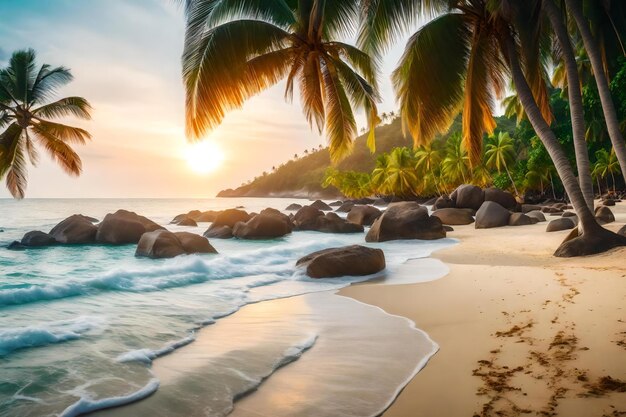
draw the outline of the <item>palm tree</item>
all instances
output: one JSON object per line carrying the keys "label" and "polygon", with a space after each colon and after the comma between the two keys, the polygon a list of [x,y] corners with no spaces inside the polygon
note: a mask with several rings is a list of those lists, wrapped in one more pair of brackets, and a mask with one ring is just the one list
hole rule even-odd
{"label": "palm tree", "polygon": [[599,179],[601,178],[605,178],[607,182],[606,187],[609,192],[608,178],[609,174],[611,176],[614,194],[616,191],[615,174],[620,172],[619,162],[618,161],[614,149],[609,152],[605,149],[601,149],[595,153],[596,159],[593,170],[594,175]]}
{"label": "palm tree", "polygon": [[531,124],[553,161],[568,195],[580,219],[580,237],[563,243],[555,253],[558,257],[596,253],[626,243],[626,239],[602,228],[589,208],[565,152],[549,126],[552,119],[541,58],[540,37],[536,36],[536,16],[527,9],[535,7],[535,2],[517,2],[465,0],[417,2],[412,0],[369,0],[363,13],[365,20],[360,29],[359,41],[363,48],[378,53],[420,18],[428,14],[438,16],[420,28],[409,40],[399,66],[394,72],[393,80],[401,107],[404,128],[409,130],[418,145],[432,139],[434,135],[447,129],[460,106],[463,105],[463,138],[472,161],[480,161],[483,134],[494,129],[495,124],[492,114],[493,96],[503,92],[505,77],[510,74],[517,94]]}
{"label": "palm tree", "polygon": [[71,148],[70,144],[83,144],[92,137],[86,130],[51,121],[50,119],[71,116],[90,120],[91,105],[82,97],[68,97],[49,102],[58,88],[70,82],[73,78],[69,69],[62,67],[52,67],[46,64],[37,67],[35,50],[29,49],[14,52],[9,61],[7,68],[0,70],[0,129],[7,127],[0,136],[0,179],[6,177],[6,186],[14,198],[20,199],[24,197],[27,184],[27,155],[32,165],[36,165],[38,160],[38,151],[35,145],[42,147],[54,161],[56,161],[67,174],[77,177],[82,171],[82,163],[78,154]]}
{"label": "palm tree", "polygon": [[387,185],[392,193],[397,196],[406,197],[416,195],[416,186],[418,182],[414,166],[415,162],[409,148],[394,148],[389,155],[389,164],[387,170]]}
{"label": "palm tree", "polygon": [[576,57],[566,25],[565,20],[563,15],[553,0],[543,0],[543,7],[550,21],[558,42],[565,68],[568,87],[568,98],[571,117],[573,140],[575,150],[579,184],[582,192],[589,208],[593,210],[594,205],[593,184],[591,177],[588,149],[585,134],[585,128],[581,88],[581,84]]}
{"label": "palm tree", "polygon": [[[416,162],[415,169],[425,180],[432,181],[438,195],[441,195],[437,178],[437,171],[440,171],[440,165],[443,159],[443,151],[437,147],[433,141],[429,143],[421,146],[415,150],[415,156]],[[425,183],[423,188],[429,188]]]}
{"label": "palm tree", "polygon": [[[582,39],[592,67],[610,139],[620,164],[623,177],[626,178],[626,143],[620,129],[620,125],[609,87],[609,84],[605,70],[605,64],[602,57],[603,51],[603,47],[593,35],[587,19],[583,13],[582,6],[579,0],[564,0],[568,10],[574,19]],[[592,6],[605,12],[604,5],[597,4]],[[622,13],[618,18],[626,18]]]}
{"label": "palm tree", "polygon": [[489,169],[495,169],[499,173],[501,173],[503,168],[509,178],[516,195],[519,196],[519,193],[509,170],[509,166],[515,163],[516,157],[514,144],[508,132],[501,132],[495,137],[491,138],[487,145],[485,154],[486,160],[485,164]]}
{"label": "palm tree", "polygon": [[330,147],[331,158],[334,162],[349,154],[357,131],[354,109],[364,109],[370,126],[369,146],[374,147],[374,128],[378,121],[376,105],[378,98],[376,80],[377,64],[370,56],[354,46],[337,40],[350,35],[351,23],[358,16],[358,2],[348,1],[302,0],[297,2],[286,0],[263,1],[187,0],[186,5],[187,26],[183,59],[183,75],[186,91],[186,123],[188,137],[198,139],[219,125],[229,110],[241,107],[246,100],[286,78],[285,99],[292,101],[294,84],[298,83],[304,114],[311,127],[315,124],[319,132],[325,131]]}
{"label": "palm tree", "polygon": [[460,183],[467,183],[470,171],[469,166],[470,161],[464,146],[464,144],[460,135],[452,135],[446,144],[446,156],[442,163],[442,173],[450,184],[458,185]]}
{"label": "palm tree", "polygon": [[390,162],[389,154],[385,153],[379,155],[376,159],[376,164],[374,169],[371,175],[371,182],[376,191],[382,194],[389,194],[389,188],[387,183],[388,173]]}

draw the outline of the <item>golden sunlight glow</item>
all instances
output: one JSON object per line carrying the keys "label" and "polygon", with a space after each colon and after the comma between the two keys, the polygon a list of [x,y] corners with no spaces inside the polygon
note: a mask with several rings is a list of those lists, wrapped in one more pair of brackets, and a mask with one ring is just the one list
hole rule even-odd
{"label": "golden sunlight glow", "polygon": [[185,158],[190,168],[195,172],[201,174],[206,174],[215,171],[222,165],[224,158],[224,153],[217,143],[207,140],[194,144],[188,145],[185,151]]}

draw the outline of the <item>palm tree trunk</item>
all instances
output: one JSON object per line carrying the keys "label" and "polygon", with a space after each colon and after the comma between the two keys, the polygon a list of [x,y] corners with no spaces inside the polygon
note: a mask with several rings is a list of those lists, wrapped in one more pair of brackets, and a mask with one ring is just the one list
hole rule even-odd
{"label": "palm tree trunk", "polygon": [[535,131],[548,152],[557,170],[559,176],[572,202],[574,208],[579,218],[584,233],[602,230],[589,208],[566,155],[556,137],[544,119],[529,86],[519,62],[517,48],[511,35],[505,37],[506,51],[513,80],[518,96]]}
{"label": "palm tree trunk", "polygon": [[585,137],[585,129],[583,107],[580,80],[575,55],[568,32],[562,17],[562,13],[556,5],[553,0],[544,0],[543,5],[559,42],[565,64],[568,84],[568,97],[569,101],[572,126],[573,140],[575,151],[579,183],[585,199],[591,211],[594,207],[594,198],[587,143]]}
{"label": "palm tree trunk", "polygon": [[611,172],[612,181],[613,185],[613,193],[616,194],[616,187],[614,174],[615,173]]}
{"label": "palm tree trunk", "polygon": [[551,185],[552,195],[553,193],[553,199],[556,200],[556,197],[554,184],[553,177],[551,173],[549,173]]}
{"label": "palm tree trunk", "polygon": [[515,192],[516,196],[519,197],[519,194],[515,184],[511,175],[506,164],[507,163],[504,163],[504,167],[510,180]]}
{"label": "palm tree trunk", "polygon": [[602,61],[600,48],[592,34],[588,22],[584,16],[578,0],[565,0],[567,7],[574,18],[578,28],[591,64],[596,82],[610,139],[620,164],[622,174],[626,179],[626,143],[619,127],[619,122]]}

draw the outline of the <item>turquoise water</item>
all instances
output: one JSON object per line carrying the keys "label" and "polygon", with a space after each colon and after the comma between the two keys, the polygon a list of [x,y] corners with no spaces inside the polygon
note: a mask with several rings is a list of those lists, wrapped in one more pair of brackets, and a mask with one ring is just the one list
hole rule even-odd
{"label": "turquoise water", "polygon": [[[70,246],[9,252],[5,247],[31,229],[47,231],[64,218],[76,212],[101,219],[106,213],[125,208],[146,216],[174,231],[185,230],[201,234],[210,224],[204,223],[195,228],[168,225],[175,215],[194,209],[207,210],[243,206],[248,212],[270,207],[281,209],[298,200],[284,199],[129,200],[44,200],[30,199],[24,201],[0,200],[0,306],[0,416],[76,415],[110,405],[132,402],[158,390],[160,382],[152,372],[151,363],[183,346],[193,343],[199,331],[251,303],[308,293],[336,289],[362,279],[311,280],[294,266],[299,257],[324,248],[364,242],[364,234],[333,235],[310,232],[296,232],[284,238],[266,241],[210,240],[220,254],[183,256],[167,260],[154,260],[134,257],[135,245],[115,246]],[[445,239],[437,242],[393,242],[372,245],[385,249],[389,271],[411,258],[427,257],[435,249],[452,244]],[[316,343],[320,335],[309,332],[267,359],[274,365],[270,371],[297,359]],[[218,381],[229,405],[243,393],[237,390],[244,385],[234,377],[232,381]],[[245,358],[234,355],[226,365],[244,380],[247,370]],[[224,415],[231,411],[226,407],[204,415]],[[225,398],[215,398],[216,404]]]}

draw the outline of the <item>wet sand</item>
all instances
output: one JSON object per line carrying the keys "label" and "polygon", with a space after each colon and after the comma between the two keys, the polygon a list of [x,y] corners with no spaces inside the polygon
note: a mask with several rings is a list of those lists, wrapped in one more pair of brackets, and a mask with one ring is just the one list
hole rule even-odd
{"label": "wet sand", "polygon": [[[384,415],[388,417],[445,416],[626,416],[626,248],[616,249],[600,255],[571,259],[554,258],[553,252],[569,231],[545,233],[546,222],[528,226],[476,230],[473,225],[457,226],[448,236],[460,239],[459,245],[436,252],[433,256],[450,266],[450,273],[439,280],[417,284],[389,286],[367,283],[343,289],[339,293],[380,307],[389,313],[410,318],[440,346],[440,350],[406,387]],[[612,209],[618,221],[605,226],[616,232],[626,221],[626,203],[619,203]],[[418,270],[419,264],[409,262],[403,272]]]}

